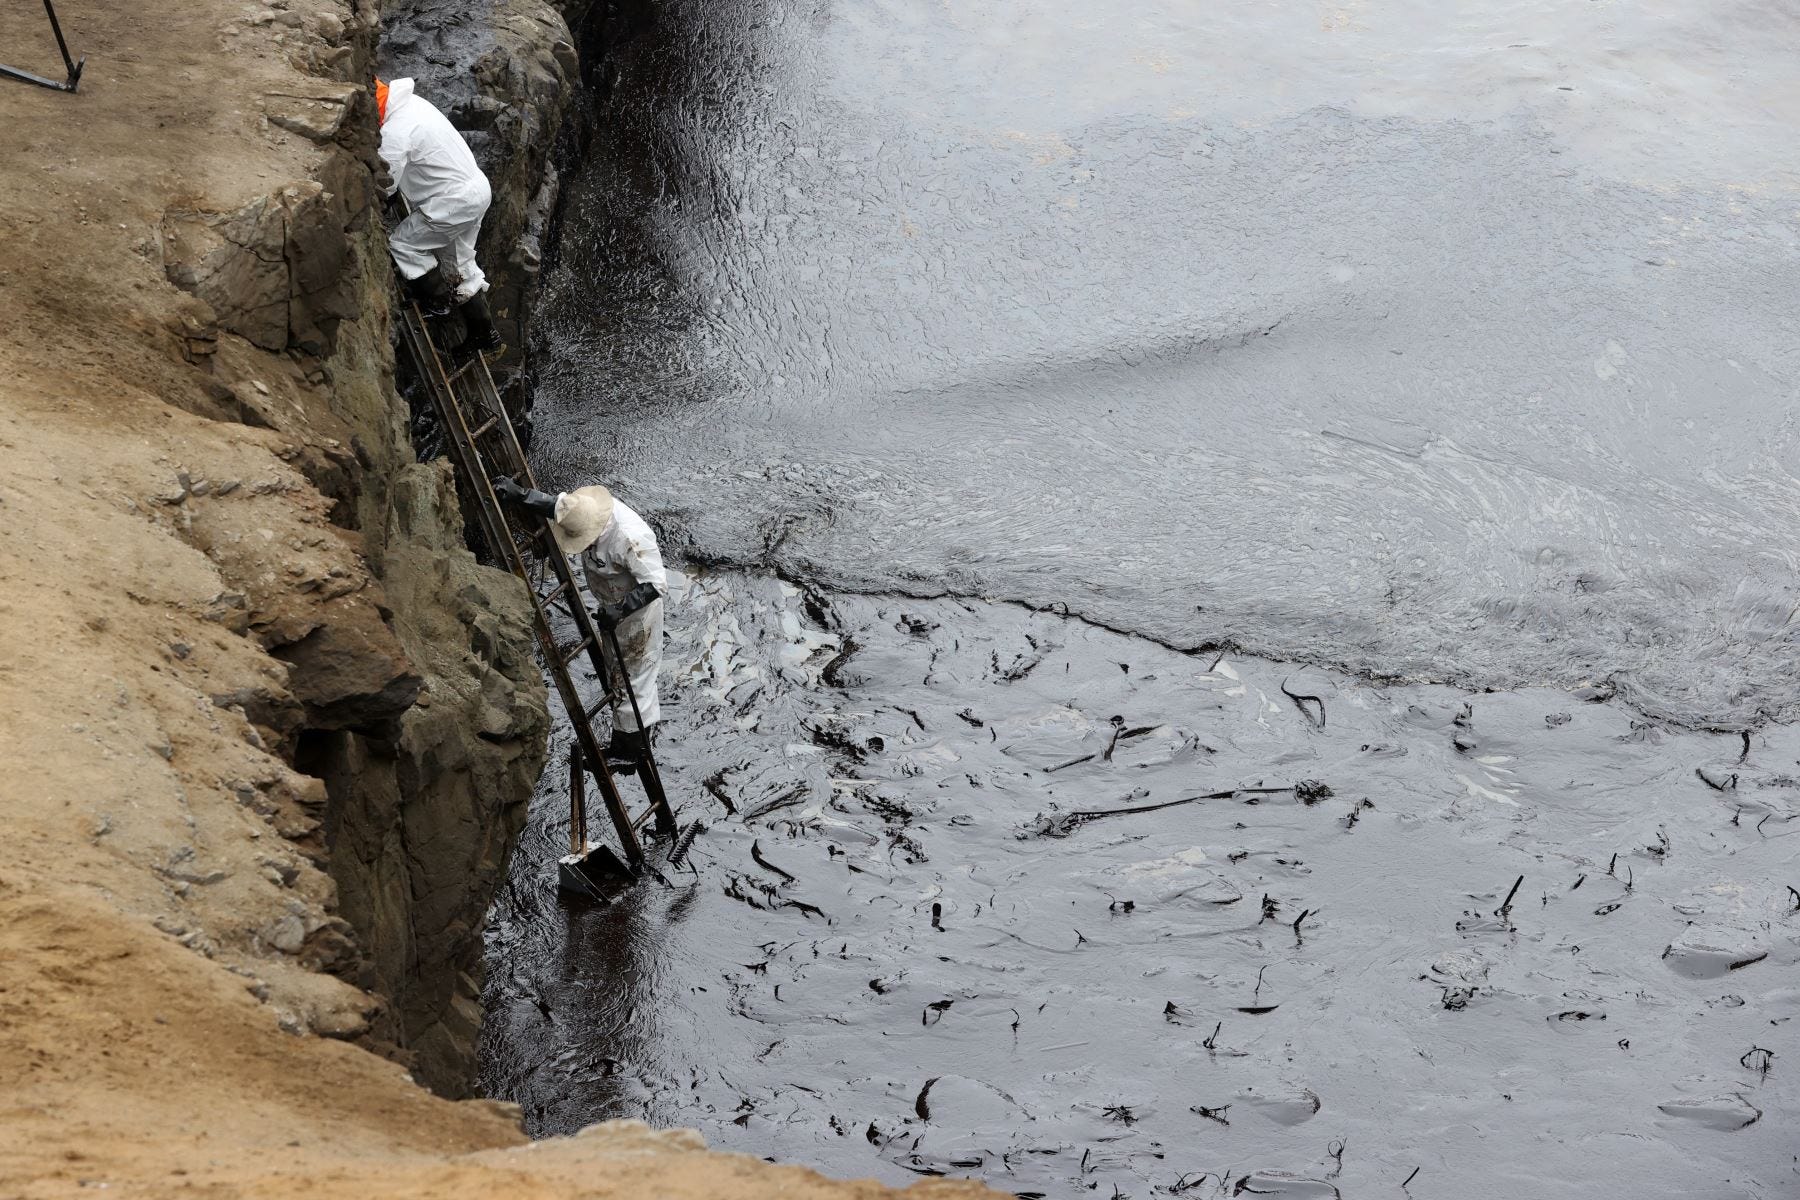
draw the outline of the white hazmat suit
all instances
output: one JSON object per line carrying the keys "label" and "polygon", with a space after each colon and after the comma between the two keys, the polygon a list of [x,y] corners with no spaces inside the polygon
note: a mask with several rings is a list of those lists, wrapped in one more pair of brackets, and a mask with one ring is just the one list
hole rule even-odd
{"label": "white hazmat suit", "polygon": [[[630,681],[645,727],[661,720],[657,681],[662,647],[663,599],[668,593],[667,576],[654,532],[639,515],[615,497],[610,502],[610,516],[596,539],[578,554],[587,587],[598,605],[616,605],[640,585],[651,585],[659,597],[619,622],[615,633],[624,658],[623,669]],[[620,688],[613,705],[615,728],[630,733],[640,728],[628,696]],[[576,523],[577,493],[562,493],[556,499],[556,525],[565,528]],[[621,665],[613,656],[611,640],[603,637],[604,656],[611,672],[618,673]]]}
{"label": "white hazmat suit", "polygon": [[390,251],[404,279],[417,279],[438,264],[438,251],[450,249],[461,281],[456,290],[456,301],[465,302],[488,287],[474,253],[481,223],[491,199],[490,186],[463,137],[436,107],[414,94],[412,78],[388,81],[381,127],[380,154],[398,190],[408,201],[412,211],[390,235]]}

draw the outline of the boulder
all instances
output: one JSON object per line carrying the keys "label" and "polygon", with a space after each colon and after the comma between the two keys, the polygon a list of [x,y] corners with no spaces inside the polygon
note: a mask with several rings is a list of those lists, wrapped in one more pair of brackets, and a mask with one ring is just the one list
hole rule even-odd
{"label": "boulder", "polygon": [[350,272],[351,240],[346,234],[363,210],[350,201],[366,199],[331,191],[315,179],[286,185],[233,211],[172,210],[164,215],[161,230],[163,267],[168,279],[210,305],[219,325],[265,350],[280,351],[293,347],[323,358],[334,351],[339,323],[356,315],[354,281]]}

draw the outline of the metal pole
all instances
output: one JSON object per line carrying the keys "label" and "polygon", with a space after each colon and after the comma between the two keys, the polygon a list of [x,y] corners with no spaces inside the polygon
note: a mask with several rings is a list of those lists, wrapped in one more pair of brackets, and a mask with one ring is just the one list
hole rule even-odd
{"label": "metal pole", "polygon": [[72,93],[76,91],[85,62],[85,57],[78,61],[72,58],[51,1],[44,0],[44,6],[68,75],[64,82],[58,82],[18,68],[0,65],[0,75],[50,89]]}
{"label": "metal pole", "polygon": [[44,0],[44,6],[63,60],[70,79],[71,91],[79,75],[79,71],[70,54],[53,7],[52,0]]}

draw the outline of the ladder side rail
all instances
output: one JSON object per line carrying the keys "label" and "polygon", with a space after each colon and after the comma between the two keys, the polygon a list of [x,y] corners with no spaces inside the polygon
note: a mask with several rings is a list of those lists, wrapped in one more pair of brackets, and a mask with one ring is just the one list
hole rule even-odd
{"label": "ladder side rail", "polygon": [[511,426],[511,422],[486,370],[476,373],[470,388],[469,407],[487,418],[481,425],[481,437],[493,443],[491,449],[484,449],[504,472],[530,487],[535,487],[535,480]]}
{"label": "ladder side rail", "polygon": [[[502,411],[497,416],[492,414],[470,434],[476,450],[489,465],[489,476],[504,474],[535,490],[536,484],[530,473],[528,465],[516,460],[509,450],[509,441],[516,448],[516,439],[500,440],[502,431],[511,434],[510,422]],[[542,543],[546,549],[545,557],[552,556],[548,548],[554,544],[546,524],[535,529],[523,528],[516,536],[522,554],[535,544]],[[491,449],[483,445],[484,439],[491,441],[499,440],[499,444]]]}
{"label": "ladder side rail", "polygon": [[420,367],[440,421],[447,432],[453,457],[477,502],[476,507],[484,535],[492,546],[507,536],[503,528],[496,528],[492,513],[479,493],[477,464],[473,461],[475,450],[461,433],[466,433],[466,428],[445,380],[442,365],[414,305],[405,305],[402,327],[409,352]]}
{"label": "ladder side rail", "polygon": [[[601,647],[600,635],[577,590],[570,590],[568,609],[580,632],[582,640],[588,642],[591,667],[610,701],[621,685],[612,681]],[[640,777],[656,817],[657,830],[670,836],[676,831],[674,815],[662,783],[653,748],[646,737],[643,748],[644,760],[640,770]],[[501,418],[490,436],[504,437],[511,455],[521,467],[520,477],[530,487],[537,487],[514,428],[490,376],[484,372],[479,381],[491,411]],[[611,642],[622,671],[623,657],[614,635],[608,630],[605,635]],[[643,721],[627,682],[625,686],[641,729]],[[552,558],[560,559],[558,575],[563,577],[567,559],[553,553]],[[639,819],[633,827],[643,824]]]}
{"label": "ladder side rail", "polygon": [[[481,426],[486,436],[501,443],[497,455],[507,473],[527,487],[537,489],[536,480],[500,393],[484,363],[472,376],[479,403],[491,419]],[[601,646],[601,636],[580,598],[579,588],[569,587],[567,608],[579,629],[580,640],[589,646],[590,663],[605,692],[605,699],[611,699],[619,687],[610,680]],[[677,831],[674,815],[664,790],[653,748],[646,736],[643,747],[644,763],[639,772],[657,818],[658,831],[671,836]],[[551,550],[550,557],[557,560],[557,573],[561,582],[568,582],[567,559]],[[615,638],[612,645],[623,670],[623,658]],[[583,719],[583,710],[573,708],[570,719]],[[636,713],[637,704],[627,682],[625,686]],[[540,535],[549,537],[547,527]],[[641,728],[641,714],[636,714]]]}
{"label": "ladder side rail", "polygon": [[[549,671],[576,734],[582,755],[590,766],[627,860],[634,864],[644,859],[640,841],[590,721],[585,719],[583,703],[554,634],[549,612],[532,583],[523,555],[513,537],[511,523],[494,493],[486,462],[472,442],[469,449],[479,471],[477,489],[482,505],[491,509],[505,531],[498,543],[511,571],[524,582],[532,601],[536,624]],[[597,655],[599,634],[584,606],[577,602],[570,606],[577,618],[578,644],[586,643],[590,656]],[[579,596],[568,558],[552,550],[546,558],[560,583],[570,586],[572,596]],[[455,401],[456,434],[467,441],[468,428]],[[538,516],[541,536],[549,537],[548,523]]]}
{"label": "ladder side rail", "polygon": [[587,847],[585,789],[585,779],[580,744],[571,744],[570,749],[570,760],[571,820],[570,827],[571,855],[583,855]]}
{"label": "ladder side rail", "polygon": [[[420,320],[414,307],[408,306],[409,349],[425,368],[430,392],[461,460],[485,528],[489,530],[495,551],[504,555],[511,571],[523,581],[532,600],[536,629],[560,697],[571,718],[583,755],[591,765],[628,861],[641,862],[643,854],[634,826],[589,721],[583,719],[583,704],[563,661],[548,615],[534,588],[504,512],[493,492],[491,479],[431,338],[420,323],[415,330],[413,323]],[[598,645],[598,635],[580,604],[572,606],[585,618],[582,637],[591,639],[590,650]],[[565,557],[551,553],[552,568],[573,583]]]}
{"label": "ladder side rail", "polygon": [[[644,726],[636,695],[625,669],[623,653],[613,629],[595,632],[594,641],[588,643],[590,661],[604,689],[603,700],[612,701],[622,689],[628,698],[639,730],[643,732]],[[666,797],[647,731],[642,742],[643,758],[639,766],[639,776],[656,817],[657,832],[671,836],[677,831],[674,813]],[[598,628],[583,606],[577,602],[572,607],[578,615],[578,622],[583,629]],[[618,668],[616,681],[599,641],[602,636],[610,643]],[[633,823],[635,829],[644,823],[641,818]]]}
{"label": "ladder side rail", "polygon": [[631,683],[625,667],[624,656],[615,629],[609,626],[604,632],[613,652],[613,658],[619,664],[620,683],[629,700],[635,724],[640,732],[644,757],[639,767],[641,779],[650,802],[650,810],[655,813],[659,832],[670,835],[675,832],[674,817],[662,785],[659,769],[650,746],[650,732],[645,726],[635,689]]}
{"label": "ladder side rail", "polygon": [[[643,861],[643,852],[622,797],[607,765],[603,750],[594,733],[592,723],[582,719],[581,699],[565,667],[556,664],[553,658],[551,674],[566,712],[570,714],[580,753],[592,771],[628,861],[634,864]],[[542,609],[538,609],[540,630],[544,631],[543,640],[554,655],[554,638],[548,634],[542,615]],[[585,804],[580,820],[585,838]],[[573,852],[581,853],[588,849],[584,841],[581,849]]]}
{"label": "ladder side rail", "polygon": [[[626,849],[634,862],[642,855],[635,832],[638,824],[631,820],[605,757],[592,730],[592,713],[597,715],[598,707],[613,701],[615,690],[600,649],[601,632],[581,600],[580,585],[575,579],[574,568],[566,556],[553,550],[548,556],[548,563],[558,583],[552,594],[564,591],[570,598],[568,609],[578,631],[578,645],[585,645],[602,694],[595,707],[585,709],[568,673],[561,649],[554,650],[554,668],[560,680],[567,681],[567,689],[563,694],[565,707],[580,736],[585,731],[584,742],[606,805]],[[542,596],[533,589],[533,597],[547,626],[548,618]],[[548,537],[548,523],[539,518]],[[664,823],[672,824],[672,816]]]}
{"label": "ladder side rail", "polygon": [[499,431],[503,431],[512,460],[520,467],[521,477],[528,487],[536,487],[535,477],[531,471],[528,460],[509,415],[505,409],[504,402],[492,380],[491,374],[484,372],[482,384],[484,399],[491,405],[491,410],[501,417]]}

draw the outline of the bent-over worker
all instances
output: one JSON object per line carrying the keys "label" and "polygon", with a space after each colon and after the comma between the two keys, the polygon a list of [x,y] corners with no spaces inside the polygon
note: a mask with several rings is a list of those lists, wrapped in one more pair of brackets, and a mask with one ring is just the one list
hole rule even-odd
{"label": "bent-over worker", "polygon": [[617,685],[613,699],[614,732],[606,754],[627,773],[635,770],[648,745],[651,727],[660,720],[657,678],[662,649],[663,599],[667,592],[667,579],[656,537],[646,521],[602,486],[589,486],[554,495],[524,487],[506,476],[494,481],[494,492],[502,501],[546,518],[560,552],[578,558],[588,589],[599,606],[594,618],[604,629],[614,629],[624,662],[615,660],[611,638],[602,638],[603,653],[611,675],[628,679],[645,727],[640,730],[630,697]]}
{"label": "bent-over worker", "polygon": [[[387,172],[376,179],[384,195],[402,194],[412,209],[390,234],[390,252],[409,292],[427,316],[447,315],[454,297],[467,334],[454,351],[459,357],[478,351],[495,351],[501,347],[484,294],[488,284],[476,260],[476,241],[492,196],[490,186],[463,137],[437,108],[414,93],[414,80],[405,78],[375,83],[381,132],[379,153]],[[442,273],[439,252],[451,252],[460,281],[453,294]]]}

